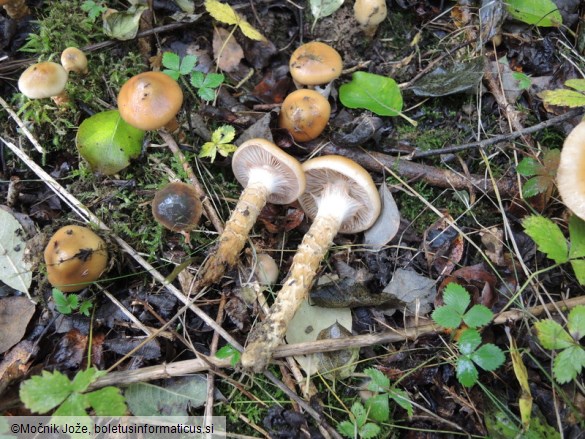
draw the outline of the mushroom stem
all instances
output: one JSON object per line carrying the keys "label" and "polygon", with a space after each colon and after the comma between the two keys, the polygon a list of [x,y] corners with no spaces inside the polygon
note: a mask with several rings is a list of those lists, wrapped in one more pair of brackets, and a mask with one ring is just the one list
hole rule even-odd
{"label": "mushroom stem", "polygon": [[271,358],[274,350],[282,341],[286,332],[288,323],[293,317],[301,303],[306,297],[321,262],[331,245],[341,225],[341,220],[337,216],[329,215],[318,215],[305,235],[293,259],[292,266],[283,286],[270,310],[269,314],[262,323],[254,327],[250,335],[241,360],[243,366],[257,372],[263,371]]}
{"label": "mushroom stem", "polygon": [[62,92],[55,96],[50,97],[56,105],[61,108],[70,102],[70,99],[68,94],[64,89]]}
{"label": "mushroom stem", "polygon": [[200,287],[212,284],[218,281],[222,276],[226,269],[236,264],[238,259],[238,255],[244,246],[249,233],[256,221],[262,209],[266,204],[271,189],[261,181],[251,181],[242,193],[236,206],[230,218],[226,224],[219,241],[219,246],[216,252],[211,256],[200,270],[203,274],[199,285]]}

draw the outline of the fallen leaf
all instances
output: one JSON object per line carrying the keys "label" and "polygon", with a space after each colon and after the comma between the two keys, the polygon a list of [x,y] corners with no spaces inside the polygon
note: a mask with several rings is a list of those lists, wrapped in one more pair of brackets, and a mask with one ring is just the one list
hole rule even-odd
{"label": "fallen leaf", "polygon": [[[350,349],[346,349],[330,352],[323,352],[317,353],[318,363],[318,369],[325,378],[332,380],[343,379],[349,377],[355,370],[359,356],[359,348],[354,348]],[[351,337],[352,333],[336,321],[334,324],[320,331],[316,340],[338,339]]]}
{"label": "fallen leaf", "polygon": [[132,6],[126,11],[121,12],[110,8],[103,16],[103,30],[106,35],[112,38],[124,41],[134,39],[138,32],[140,19],[143,12],[149,9],[145,6]]}
{"label": "fallen leaf", "polygon": [[431,312],[431,306],[434,302],[436,294],[435,281],[412,270],[407,270],[398,268],[394,274],[390,282],[383,290],[382,295],[391,297],[399,305],[383,312],[387,315],[391,315],[397,310],[401,311],[406,315],[425,315]]}
{"label": "fallen leaf", "polygon": [[0,227],[0,280],[12,288],[19,291],[24,292],[28,295],[28,290],[32,281],[32,273],[29,266],[24,257],[25,253],[26,243],[24,239],[24,232],[21,226],[12,214],[0,208],[0,223],[3,227]]}
{"label": "fallen leaf", "polygon": [[35,311],[35,304],[29,299],[25,297],[5,297],[0,300],[0,353],[3,353],[19,342],[25,334],[27,326]]}
{"label": "fallen leaf", "polygon": [[438,97],[473,90],[480,84],[484,74],[484,57],[478,57],[466,62],[459,62],[447,68],[443,67],[439,67],[423,77],[412,86],[411,90],[418,96]]}
{"label": "fallen leaf", "polygon": [[480,232],[481,242],[485,248],[485,252],[489,259],[495,264],[499,266],[505,266],[504,251],[504,246],[503,241],[504,237],[503,230],[497,227],[491,227]]}
{"label": "fallen leaf", "polygon": [[463,256],[464,243],[463,237],[449,224],[455,223],[453,219],[448,213],[444,213],[444,216],[438,220],[424,231],[423,249],[429,268],[432,268],[441,275],[449,275]]}
{"label": "fallen leaf", "polygon": [[30,364],[29,362],[37,353],[39,349],[35,343],[27,340],[23,340],[6,353],[0,365],[0,396],[6,387],[12,382],[20,379],[27,375]]}
{"label": "fallen leaf", "polygon": [[498,292],[496,288],[497,280],[496,276],[486,270],[482,263],[471,266],[463,267],[453,272],[450,276],[446,276],[439,286],[437,295],[435,301],[435,307],[443,306],[443,289],[450,283],[455,283],[464,287],[471,295],[472,304],[482,304],[490,309],[498,301]]}
{"label": "fallen leaf", "polygon": [[230,32],[222,28],[215,28],[213,36],[213,44],[212,42],[214,57],[218,66],[222,70],[226,72],[231,72],[237,69],[244,56],[243,50]]}
{"label": "fallen leaf", "polygon": [[[121,355],[129,355],[133,357],[142,357],[146,359],[155,359],[159,358],[161,354],[160,345],[156,339],[152,339],[143,344],[145,338],[122,338],[107,340],[103,344],[112,351]],[[140,345],[142,346],[135,351],[133,350]]]}
{"label": "fallen leaf", "polygon": [[381,250],[387,243],[391,241],[398,231],[400,224],[400,213],[393,196],[385,183],[380,186],[379,192],[382,204],[382,210],[380,215],[376,221],[364,234],[364,244],[371,247],[377,251]]}

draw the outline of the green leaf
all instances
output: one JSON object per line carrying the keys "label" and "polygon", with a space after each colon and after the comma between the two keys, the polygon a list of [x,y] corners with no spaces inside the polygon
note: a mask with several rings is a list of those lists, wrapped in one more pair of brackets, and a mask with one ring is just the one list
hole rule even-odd
{"label": "green leaf", "polygon": [[351,408],[351,412],[353,415],[355,419],[357,426],[360,427],[365,424],[365,423],[367,419],[367,413],[363,405],[359,402],[355,402],[352,406]]}
{"label": "green leaf", "polygon": [[488,343],[483,345],[472,354],[471,358],[478,366],[487,371],[492,371],[496,369],[502,365],[505,360],[505,356],[501,349],[497,346],[493,344]]}
{"label": "green leaf", "polygon": [[459,327],[462,321],[461,315],[454,312],[452,308],[447,306],[442,306],[435,309],[431,316],[434,321],[439,325],[445,328],[454,329]]}
{"label": "green leaf", "polygon": [[579,340],[585,336],[585,306],[579,305],[572,309],[568,316],[568,324],[567,326],[570,333],[574,338],[575,340]]}
{"label": "green leaf", "polygon": [[368,417],[372,420],[379,422],[385,422],[389,420],[389,398],[387,393],[382,393],[368,398],[365,402],[365,406],[368,412]]}
{"label": "green leaf", "polygon": [[204,87],[199,89],[197,93],[200,98],[205,101],[211,101],[215,99],[215,92],[213,89]]}
{"label": "green leaf", "polygon": [[569,220],[569,227],[570,249],[569,256],[571,259],[576,258],[580,258],[585,257],[585,222],[576,215],[572,215]]}
{"label": "green leaf", "polygon": [[522,192],[525,198],[530,198],[547,191],[552,183],[551,177],[545,176],[537,176],[529,180],[523,185]]}
{"label": "green leaf", "polygon": [[218,144],[227,144],[234,140],[235,136],[235,130],[233,126],[229,125],[222,125],[213,132],[212,136],[212,140]]}
{"label": "green leaf", "polygon": [[543,100],[545,104],[552,105],[572,107],[572,108],[585,106],[585,94],[576,91],[564,89],[559,89],[555,90],[545,90],[537,95]]}
{"label": "green leaf", "polygon": [[349,421],[343,421],[337,425],[337,431],[344,436],[350,438],[355,438],[357,433],[357,430],[355,424]]}
{"label": "green leaf", "polygon": [[371,379],[367,386],[367,389],[373,392],[386,392],[390,387],[390,381],[388,377],[384,373],[377,369],[373,368],[366,368],[363,372]]}
{"label": "green leaf", "polygon": [[182,75],[187,75],[192,72],[195,67],[196,64],[198,59],[196,55],[186,55],[182,60],[180,64],[179,73]]}
{"label": "green leaf", "polygon": [[583,259],[573,259],[575,260],[571,260],[571,265],[573,268],[576,277],[580,285],[585,285],[585,260]]}
{"label": "green leaf", "polygon": [[582,91],[585,92],[585,79],[568,79],[564,84],[566,87],[570,87],[578,91]]}
{"label": "green leaf", "polygon": [[217,151],[217,145],[213,142],[207,142],[202,145],[202,146],[200,151],[198,155],[199,158],[202,158],[209,157],[211,162],[213,163],[216,157]]}
{"label": "green leaf", "polygon": [[364,425],[359,429],[359,434],[362,439],[368,439],[376,437],[380,432],[380,427],[377,425],[373,423],[368,423]]}
{"label": "green leaf", "polygon": [[198,89],[202,87],[203,87],[204,82],[205,78],[205,74],[203,72],[199,71],[194,71],[191,76],[190,81],[191,85],[196,88]]}
{"label": "green leaf", "polygon": [[19,391],[20,399],[31,412],[43,414],[56,407],[64,401],[72,392],[70,380],[64,375],[58,371],[52,373],[44,370],[40,376],[34,376],[22,383]]}
{"label": "green leaf", "polygon": [[469,292],[462,286],[456,283],[452,282],[445,287],[443,294],[443,300],[446,306],[450,307],[455,312],[462,316],[466,310],[469,305],[471,300]]}
{"label": "green leaf", "polygon": [[396,116],[401,114],[403,105],[403,101],[401,93],[397,83],[392,78],[365,72],[355,72],[352,77],[352,81],[341,86],[339,92],[339,96],[342,103],[345,107],[367,109],[381,116]]}
{"label": "green leaf", "polygon": [[539,174],[543,169],[543,165],[537,160],[533,158],[528,157],[523,159],[518,165],[516,169],[519,174],[526,177],[530,177]]}
{"label": "green leaf", "polygon": [[145,6],[131,6],[128,10],[120,12],[119,11],[115,11],[105,17],[103,21],[103,30],[106,35],[112,38],[124,41],[134,39],[138,32],[140,19],[143,12],[149,9]]}
{"label": "green leaf", "polygon": [[568,247],[564,236],[559,226],[549,219],[541,216],[533,215],[524,219],[523,224],[526,233],[534,240],[537,245],[539,250],[547,255],[551,259],[558,263],[563,263],[568,261]]}
{"label": "green leaf", "polygon": [[94,410],[97,416],[125,416],[127,413],[127,409],[125,399],[118,388],[111,386],[109,386],[89,393],[85,395],[89,403]]}
{"label": "green leaf", "polygon": [[93,367],[88,368],[88,369],[78,372],[74,378],[71,387],[73,391],[81,393],[85,392],[88,389],[89,385],[99,378],[101,376],[103,376],[107,373],[97,369]]}
{"label": "green leaf", "polygon": [[551,0],[508,0],[504,3],[509,14],[516,19],[531,25],[535,25],[543,27],[559,27],[562,23],[562,17],[555,3]]}
{"label": "green leaf", "polygon": [[534,325],[537,332],[537,336],[542,346],[546,349],[563,349],[574,345],[574,340],[563,328],[558,322],[548,319],[538,321]]}
{"label": "green leaf", "polygon": [[142,150],[142,144],[145,132],[130,125],[123,120],[117,110],[112,110],[95,114],[82,122],[79,128],[76,138],[76,145],[80,154],[89,164],[92,170],[107,175],[115,174],[130,165],[130,160],[138,158]]}
{"label": "green leaf", "polygon": [[180,75],[180,74],[178,71],[166,69],[162,72],[176,81],[179,79]]}
{"label": "green leaf", "polygon": [[567,383],[576,378],[576,377],[585,366],[585,350],[580,346],[573,346],[564,350],[558,354],[553,363],[553,374],[557,382],[561,384]]}
{"label": "green leaf", "polygon": [[341,7],[345,0],[310,0],[310,6],[311,12],[315,20],[325,17],[329,16],[335,12]]}
{"label": "green leaf", "polygon": [[82,416],[87,416],[86,410],[89,406],[86,396],[79,393],[72,393],[54,412],[53,416],[73,416],[77,417]]}
{"label": "green leaf", "polygon": [[221,359],[225,359],[230,358],[230,363],[233,368],[240,360],[241,353],[231,345],[228,344],[219,349],[216,353],[216,357]]}
{"label": "green leaf", "polygon": [[218,147],[218,152],[224,157],[228,157],[229,155],[237,150],[237,146],[232,144],[219,144]]}
{"label": "green leaf", "polygon": [[468,356],[472,354],[477,348],[481,343],[481,337],[478,331],[474,329],[467,329],[462,331],[457,344],[460,351],[463,355]]}
{"label": "green leaf", "polygon": [[524,73],[520,72],[512,72],[512,76],[517,82],[518,80],[518,87],[520,90],[524,90],[529,89],[532,83],[532,80],[530,76]]}
{"label": "green leaf", "polygon": [[71,294],[67,296],[57,288],[52,288],[52,295],[55,305],[55,307],[59,313],[67,315],[73,313],[71,312],[77,307],[72,305],[77,305],[78,299],[76,294]]}
{"label": "green leaf", "polygon": [[89,311],[92,308],[93,304],[92,302],[88,300],[84,300],[79,307],[79,313],[89,317],[90,314]]}
{"label": "green leaf", "polygon": [[170,52],[164,52],[162,58],[162,65],[168,69],[173,70],[178,72],[180,68],[181,63],[180,58],[176,53]]}
{"label": "green leaf", "polygon": [[458,380],[462,385],[466,387],[470,387],[474,385],[477,381],[478,377],[478,372],[474,364],[469,358],[465,357],[458,357],[456,364],[456,375]]}
{"label": "green leaf", "polygon": [[413,417],[413,407],[407,392],[403,390],[395,388],[390,389],[389,397],[392,399],[401,407],[406,410],[409,417]]}
{"label": "green leaf", "polygon": [[475,304],[471,309],[467,311],[463,317],[463,321],[471,328],[475,328],[487,325],[493,318],[493,314],[491,310],[485,306],[480,304]]}
{"label": "green leaf", "polygon": [[208,88],[216,88],[218,87],[224,82],[225,78],[224,74],[220,73],[210,73],[206,75],[202,83],[202,86]]}

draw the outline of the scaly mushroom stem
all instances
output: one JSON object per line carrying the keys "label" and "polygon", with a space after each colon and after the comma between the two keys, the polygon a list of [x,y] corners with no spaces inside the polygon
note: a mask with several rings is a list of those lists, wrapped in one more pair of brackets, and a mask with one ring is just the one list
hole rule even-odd
{"label": "scaly mushroom stem", "polygon": [[270,310],[269,314],[264,321],[253,329],[249,337],[247,345],[241,358],[242,365],[256,372],[264,370],[271,358],[274,350],[282,341],[286,332],[288,323],[293,317],[301,303],[306,297],[321,262],[331,245],[341,225],[341,219],[332,215],[323,215],[316,217],[309,230],[304,237],[293,259],[292,266],[283,286]]}
{"label": "scaly mushroom stem", "polygon": [[61,108],[63,107],[70,102],[70,99],[68,93],[64,90],[59,94],[55,96],[52,96],[51,98],[57,107]]}
{"label": "scaly mushroom stem", "polygon": [[22,18],[27,15],[31,14],[30,10],[26,4],[26,0],[8,0],[10,1],[0,2],[3,6],[7,13],[10,18],[14,20],[18,20]]}
{"label": "scaly mushroom stem", "polygon": [[200,270],[204,274],[200,282],[199,287],[207,286],[216,282],[221,278],[227,268],[234,266],[237,262],[239,253],[244,246],[249,233],[261,211],[266,204],[269,193],[269,187],[261,181],[256,181],[249,184],[244,190],[230,218],[226,224],[224,231],[220,237],[219,246],[215,254],[211,256]]}

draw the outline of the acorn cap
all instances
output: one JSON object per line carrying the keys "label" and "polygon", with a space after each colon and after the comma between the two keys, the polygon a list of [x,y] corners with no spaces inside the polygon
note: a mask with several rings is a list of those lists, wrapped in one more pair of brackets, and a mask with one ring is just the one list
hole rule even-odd
{"label": "acorn cap", "polygon": [[144,130],[155,130],[163,127],[174,119],[183,102],[183,93],[176,81],[164,73],[158,72],[144,72],[129,79],[121,88],[117,98],[120,115],[126,122],[135,127]]}
{"label": "acorn cap", "polygon": [[299,89],[289,94],[282,103],[281,110],[279,116],[279,127],[287,129],[295,140],[299,142],[304,142],[312,140],[318,137],[324,130],[329,120],[331,107],[327,99],[317,92],[309,89]]}
{"label": "acorn cap", "polygon": [[61,65],[53,62],[41,62],[30,66],[22,73],[18,81],[18,88],[24,95],[31,99],[41,99],[56,96],[63,92],[68,78],[68,73]]}
{"label": "acorn cap", "polygon": [[253,169],[258,168],[271,173],[278,177],[277,181],[278,185],[270,192],[266,201],[276,204],[288,204],[294,202],[305,189],[305,175],[298,160],[283,151],[277,146],[268,140],[257,138],[242,143],[235,152],[232,158],[232,168],[235,176],[242,186],[247,187],[250,174]]}
{"label": "acorn cap", "polygon": [[290,72],[293,78],[297,83],[310,86],[315,85],[325,84],[339,77],[343,68],[343,64],[340,54],[332,47],[324,43],[314,41],[303,45],[296,49],[291,56],[289,64]]}
{"label": "acorn cap", "polygon": [[353,214],[345,218],[340,227],[339,233],[356,233],[366,230],[373,225],[381,211],[381,203],[378,191],[369,173],[357,163],[345,157],[334,155],[327,155],[308,160],[302,166],[307,180],[305,192],[299,197],[299,201],[307,216],[312,219],[317,215],[318,208],[317,201],[326,194],[325,188],[338,178],[347,182],[346,186],[351,202],[356,204]]}
{"label": "acorn cap", "polygon": [[561,197],[566,206],[580,218],[585,220],[585,121],[582,121],[570,132],[565,141],[561,152],[559,166],[557,170],[557,186]]}

